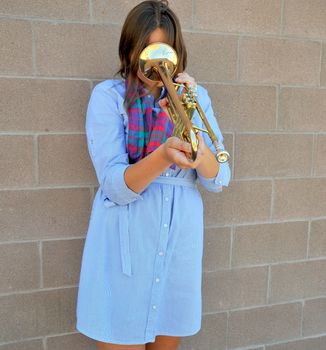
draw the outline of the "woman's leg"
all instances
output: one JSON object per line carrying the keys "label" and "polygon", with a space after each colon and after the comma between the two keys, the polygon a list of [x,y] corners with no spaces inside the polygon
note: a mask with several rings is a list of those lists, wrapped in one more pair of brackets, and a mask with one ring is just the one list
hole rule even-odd
{"label": "woman's leg", "polygon": [[178,348],[181,338],[182,337],[170,336],[159,335],[157,336],[156,337],[155,342],[147,343],[146,346],[145,350],[175,350]]}
{"label": "woman's leg", "polygon": [[98,350],[146,350],[145,345],[146,344],[134,345],[124,345],[107,343],[99,341],[97,341],[97,346]]}

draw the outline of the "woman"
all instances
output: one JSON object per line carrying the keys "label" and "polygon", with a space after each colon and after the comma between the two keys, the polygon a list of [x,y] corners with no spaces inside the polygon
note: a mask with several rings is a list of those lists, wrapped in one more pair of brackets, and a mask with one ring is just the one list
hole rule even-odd
{"label": "woman", "polygon": [[[79,284],[76,328],[82,333],[96,340],[99,350],[121,349],[148,350],[176,350],[181,337],[197,333],[201,327],[202,300],[201,295],[203,236],[203,203],[196,182],[201,183],[208,191],[219,192],[230,182],[230,170],[228,162],[218,164],[214,156],[214,147],[207,133],[199,134],[199,149],[196,161],[190,159],[190,144],[172,136],[173,126],[166,109],[165,88],[152,84],[139,74],[138,65],[139,54],[148,45],[155,42],[164,42],[175,48],[179,58],[179,64],[174,78],[176,82],[196,86],[194,79],[184,72],[187,56],[178,19],[165,1],[144,1],[130,11],[122,29],[119,48],[121,65],[119,73],[123,79],[101,81],[93,89],[87,109],[86,130],[88,149],[100,184],[94,200],[84,248]],[[211,101],[205,89],[198,85],[198,100],[219,142],[220,147],[224,149],[223,138],[211,106]],[[193,121],[198,127],[204,127],[199,115],[195,114]]]}

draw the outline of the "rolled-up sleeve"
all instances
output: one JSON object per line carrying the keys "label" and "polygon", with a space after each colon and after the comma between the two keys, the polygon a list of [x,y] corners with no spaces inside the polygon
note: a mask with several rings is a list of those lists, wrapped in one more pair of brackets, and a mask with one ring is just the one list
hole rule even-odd
{"label": "rolled-up sleeve", "polygon": [[[219,169],[218,173],[215,177],[207,178],[203,176],[196,170],[199,183],[203,185],[208,191],[213,192],[220,192],[223,190],[223,186],[228,186],[231,178],[231,173],[229,164],[229,160],[223,163],[219,163]],[[223,143],[224,139],[213,111],[211,100],[206,89],[198,84],[198,101],[218,141],[218,144],[221,150],[226,150]],[[217,152],[210,137],[207,132],[201,132],[207,145],[214,154]],[[201,128],[206,129],[203,121],[200,126]]]}
{"label": "rolled-up sleeve", "polygon": [[117,92],[99,82],[93,89],[89,101],[87,109],[85,126],[88,150],[98,179],[99,185],[108,199],[118,205],[125,205],[138,199],[143,199],[140,193],[134,191],[128,187],[125,181],[124,175],[126,168],[130,165],[125,142],[125,133],[123,119],[118,104]]}

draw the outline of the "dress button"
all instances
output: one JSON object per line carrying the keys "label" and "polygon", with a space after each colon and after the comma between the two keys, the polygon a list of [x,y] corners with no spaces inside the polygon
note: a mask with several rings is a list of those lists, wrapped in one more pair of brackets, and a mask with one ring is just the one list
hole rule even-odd
{"label": "dress button", "polygon": [[167,197],[165,197],[165,201],[168,201],[170,199]]}
{"label": "dress button", "polygon": [[161,280],[158,278],[157,277],[155,281],[158,282]]}
{"label": "dress button", "polygon": [[166,228],[167,226],[168,228],[168,224],[165,223],[163,226]]}
{"label": "dress button", "polygon": [[156,309],[156,305],[151,306],[154,308],[152,309]]}
{"label": "dress button", "polygon": [[165,253],[162,251],[160,251],[159,254],[161,256]]}

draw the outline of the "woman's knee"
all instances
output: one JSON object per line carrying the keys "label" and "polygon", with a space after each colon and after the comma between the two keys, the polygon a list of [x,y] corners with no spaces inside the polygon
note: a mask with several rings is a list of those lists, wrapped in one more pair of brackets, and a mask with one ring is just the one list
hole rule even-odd
{"label": "woman's knee", "polygon": [[159,335],[157,336],[156,337],[155,342],[147,343],[146,346],[146,350],[177,350],[181,340],[181,337],[175,336],[169,336]]}
{"label": "woman's knee", "polygon": [[123,345],[119,344],[107,343],[99,341],[97,341],[97,350],[146,350],[145,344],[133,345]]}

